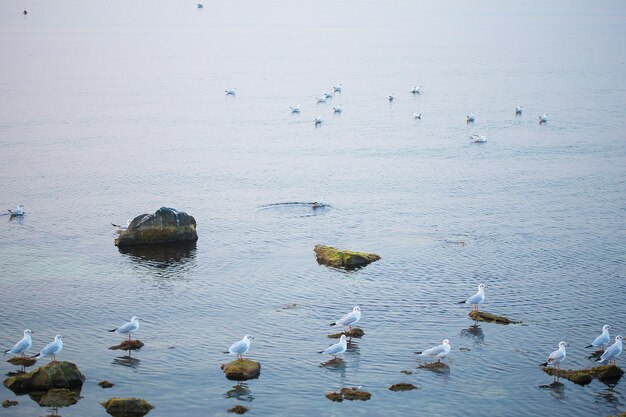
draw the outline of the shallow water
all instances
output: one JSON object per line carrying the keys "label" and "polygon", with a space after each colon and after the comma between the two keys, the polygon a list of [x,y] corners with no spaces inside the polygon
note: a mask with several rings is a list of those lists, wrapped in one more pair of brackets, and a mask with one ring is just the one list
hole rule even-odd
{"label": "shallow water", "polygon": [[[26,327],[34,330],[33,354],[58,333],[65,335],[61,359],[76,362],[87,377],[79,404],[60,410],[62,416],[106,415],[99,403],[113,396],[140,396],[157,406],[149,415],[227,415],[226,409],[243,402],[254,415],[355,415],[416,414],[433,416],[502,415],[606,415],[626,411],[624,382],[611,387],[596,381],[583,388],[568,382],[548,390],[551,379],[537,367],[562,339],[571,344],[564,367],[590,366],[585,348],[607,322],[618,332],[625,332],[625,159],[623,109],[626,103],[625,3],[619,2],[451,2],[419,4],[404,0],[389,2],[248,2],[206,3],[204,8],[164,1],[121,3],[47,2],[0,2],[0,95],[1,203],[8,208],[24,203],[27,215],[19,221],[0,216],[0,280],[4,296],[0,316],[0,346],[9,349]],[[195,248],[171,253],[118,252],[112,225],[163,206],[175,207],[196,217],[200,239]],[[328,324],[357,304],[362,307],[365,336],[345,355],[343,366],[324,368],[318,352],[330,344]],[[261,378],[238,386],[225,379],[218,365],[230,359],[220,352],[247,333],[256,336],[249,355],[262,363]],[[312,248],[319,243],[378,253],[383,259],[357,272],[342,272],[316,265]],[[517,326],[473,325],[466,306],[456,303],[473,293],[478,282],[490,284],[483,309],[523,321]],[[122,338],[105,331],[126,322],[133,314],[146,318],[137,335],[147,346],[130,358],[106,348]],[[438,344],[445,338],[452,340],[449,374],[413,369],[420,363],[413,352]],[[324,393],[354,384],[373,393],[370,402],[331,403]],[[0,415],[44,415],[49,412],[22,395],[16,408],[0,409]],[[339,81],[345,90],[324,105],[313,100]],[[397,394],[386,387],[406,380],[421,389]],[[280,203],[315,201],[323,195],[330,207],[314,210],[306,205]],[[469,144],[471,132],[486,135],[486,144]],[[104,378],[117,384],[107,391],[96,386]],[[550,113],[550,122],[539,126],[537,114]],[[424,85],[421,96],[408,93],[415,84]],[[291,115],[288,107],[301,103],[302,114]],[[477,114],[474,125],[464,123],[468,111]],[[333,116],[331,107],[341,102],[344,112]],[[16,398],[3,386],[0,400]],[[519,104],[526,106],[521,118],[513,114]],[[223,95],[232,86],[238,90],[234,98]],[[423,112],[422,121],[412,120],[412,112]],[[316,130],[314,116],[325,118]],[[2,360],[0,373],[12,369]]]}

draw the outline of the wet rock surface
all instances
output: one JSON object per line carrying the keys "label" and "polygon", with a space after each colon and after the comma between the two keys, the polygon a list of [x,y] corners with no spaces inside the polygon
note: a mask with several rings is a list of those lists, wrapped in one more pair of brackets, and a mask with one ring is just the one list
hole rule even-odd
{"label": "wet rock surface", "polygon": [[574,370],[560,370],[550,367],[543,367],[543,371],[550,375],[558,377],[564,378],[579,385],[586,385],[592,382],[594,378],[607,383],[615,383],[620,380],[624,373],[622,369],[613,365],[605,365],[588,369]]}
{"label": "wet rock surface", "polygon": [[63,361],[65,362],[55,362],[38,368],[31,372],[9,377],[4,381],[4,385],[15,393],[21,394],[36,391],[47,391],[56,388],[65,388],[72,389],[81,388],[85,379],[75,364]]}
{"label": "wet rock surface", "polygon": [[198,240],[198,236],[196,230],[196,222],[194,217],[171,208],[162,207],[153,214],[145,214],[135,217],[126,230],[120,231],[118,236],[115,240],[115,245],[119,247],[190,242],[194,242]]}
{"label": "wet rock surface", "polygon": [[137,398],[118,398],[114,397],[103,403],[100,404],[106,409],[107,413],[114,417],[140,417],[148,413],[154,407],[145,400]]}
{"label": "wet rock surface", "polygon": [[13,407],[11,406],[16,406],[20,403],[18,401],[8,400],[4,400],[2,403],[2,407],[4,408]]}
{"label": "wet rock surface", "polygon": [[227,379],[238,381],[242,381],[259,378],[261,367],[260,363],[245,358],[243,359],[238,359],[226,364],[222,364],[221,367]]}
{"label": "wet rock surface", "polygon": [[16,356],[11,358],[7,360],[7,362],[13,365],[18,366],[29,367],[34,365],[37,361],[37,360],[33,358]]}
{"label": "wet rock surface", "polygon": [[344,400],[352,401],[357,400],[366,401],[371,398],[371,393],[361,390],[357,387],[347,388],[349,387],[344,387],[338,392],[330,392],[325,395],[329,400],[337,402],[341,402]]}
{"label": "wet rock surface", "polygon": [[230,413],[239,414],[237,415],[245,414],[248,410],[249,412],[248,408],[245,407],[240,405],[236,405],[236,406],[227,410]]}
{"label": "wet rock surface", "polygon": [[388,389],[392,391],[407,391],[417,389],[417,386],[414,385],[409,383],[398,383],[390,386]]}
{"label": "wet rock surface", "polygon": [[349,338],[360,338],[364,336],[364,332],[362,329],[358,328],[354,328],[350,331],[345,331],[328,335],[329,338],[334,339],[338,339],[343,335],[344,335]]}
{"label": "wet rock surface", "polygon": [[106,380],[103,380],[98,383],[99,386],[104,389],[113,387],[114,385],[114,384]]}
{"label": "wet rock surface", "polygon": [[35,400],[41,407],[66,407],[77,403],[81,397],[80,394],[80,390],[72,390],[64,388],[52,389],[40,395],[37,393],[33,394],[29,394],[33,400]]}
{"label": "wet rock surface", "polygon": [[130,341],[126,340],[125,340],[119,344],[109,347],[110,350],[122,350],[126,351],[137,350],[141,349],[144,345],[144,343],[137,339],[133,340]]}
{"label": "wet rock surface", "polygon": [[506,325],[511,324],[518,324],[522,322],[511,320],[503,316],[500,316],[483,311],[473,310],[467,315],[475,321],[479,321],[484,322],[500,324]]}
{"label": "wet rock surface", "polygon": [[317,261],[320,264],[336,268],[341,268],[351,270],[364,267],[365,266],[380,259],[378,255],[371,253],[358,252],[346,250],[340,250],[333,247],[321,245],[316,245],[314,249]]}

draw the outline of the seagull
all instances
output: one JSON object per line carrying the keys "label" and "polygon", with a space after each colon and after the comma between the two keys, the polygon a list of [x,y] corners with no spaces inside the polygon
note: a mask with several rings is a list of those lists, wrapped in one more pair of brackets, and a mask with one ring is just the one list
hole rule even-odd
{"label": "seagull", "polygon": [[112,223],[110,224],[113,226],[119,229],[120,232],[128,230],[129,227],[132,221],[133,220],[129,219],[128,218],[126,226],[119,225]]}
{"label": "seagull", "polygon": [[336,360],[338,354],[339,355],[345,353],[347,349],[347,344],[346,337],[345,335],[341,335],[340,340],[339,342],[330,346],[326,349],[322,351],[318,352],[319,353],[324,354],[333,355]]}
{"label": "seagull", "polygon": [[25,352],[32,346],[32,341],[31,337],[32,331],[26,328],[23,333],[24,335],[22,339],[15,344],[13,348],[5,351],[4,354],[19,354],[23,357],[25,356]]}
{"label": "seagull", "polygon": [[473,112],[469,113],[466,117],[467,117],[467,123],[473,123],[475,121],[475,117]]}
{"label": "seagull", "polygon": [[139,326],[139,320],[141,320],[142,319],[136,316],[133,316],[130,322],[128,322],[121,326],[115,329],[109,330],[108,331],[110,332],[114,332],[122,334],[128,334],[128,339],[130,343],[131,340],[131,334],[138,330]]}
{"label": "seagull", "polygon": [[333,98],[333,95],[331,93],[325,92],[324,95],[325,98],[328,99],[329,99]]}
{"label": "seagull", "polygon": [[202,9],[204,7],[203,3],[197,3],[197,7],[198,9]]}
{"label": "seagull", "polygon": [[566,349],[567,343],[563,341],[559,342],[559,346],[558,350],[553,351],[549,356],[546,362],[542,364],[542,366],[555,365],[557,370],[560,370],[560,364],[566,357]]}
{"label": "seagull", "polygon": [[20,205],[16,206],[18,207],[14,210],[8,210],[10,214],[11,217],[22,216],[25,214],[24,210],[24,206],[20,204]]}
{"label": "seagull", "polygon": [[523,106],[517,106],[515,110],[516,117],[517,116],[521,116],[521,114],[522,116]]}
{"label": "seagull", "polygon": [[342,106],[341,104],[337,105],[339,106],[333,107],[333,112],[336,113],[341,113],[342,111]]}
{"label": "seagull", "polygon": [[342,84],[340,83],[336,85],[333,88],[334,92],[337,93],[341,93],[342,91]]}
{"label": "seagull", "polygon": [[230,88],[232,89],[227,89],[225,90],[226,94],[226,95],[230,95],[234,96],[235,94],[235,88]]}
{"label": "seagull", "polygon": [[312,208],[315,209],[319,207],[321,207],[325,205],[325,197],[323,197],[318,201],[316,201],[312,203]]}
{"label": "seagull", "polygon": [[598,347],[602,349],[603,350],[609,345],[610,339],[609,331],[611,327],[607,324],[605,324],[602,328],[602,332],[600,336],[596,337],[595,340],[586,348],[594,347]]}
{"label": "seagull", "polygon": [[298,104],[297,106],[293,107],[290,106],[291,112],[292,113],[300,113],[300,105]]}
{"label": "seagull", "polygon": [[223,352],[225,353],[236,354],[238,359],[243,359],[243,354],[247,353],[250,347],[251,339],[255,338],[249,335],[245,335],[242,340],[236,342],[232,344],[228,351]]}
{"label": "seagull", "polygon": [[54,341],[45,346],[39,353],[30,358],[42,358],[46,356],[52,356],[52,360],[51,363],[57,362],[56,357],[61,351],[63,347],[62,336],[60,335],[55,335]]}
{"label": "seagull", "polygon": [[418,86],[414,86],[411,90],[410,92],[414,94],[421,94],[421,90],[422,86],[420,85]]}
{"label": "seagull", "polygon": [[487,140],[485,136],[480,135],[476,134],[473,134],[469,136],[470,141],[474,143],[485,143]]}
{"label": "seagull", "polygon": [[317,127],[317,126],[322,124],[323,123],[323,119],[320,117],[316,117],[314,121],[315,126]]}
{"label": "seagull", "polygon": [[614,344],[607,348],[600,358],[595,362],[600,362],[605,363],[603,362],[609,361],[613,360],[613,365],[615,365],[616,359],[622,352],[622,343],[623,337],[620,335],[616,335]]}
{"label": "seagull", "polygon": [[395,97],[392,95],[388,95],[388,101],[391,102],[393,101]]}
{"label": "seagull", "polygon": [[548,120],[548,115],[549,114],[545,113],[541,115],[539,115],[539,123],[546,123]]}
{"label": "seagull", "polygon": [[359,306],[355,306],[351,312],[343,316],[337,321],[330,324],[330,326],[338,326],[336,325],[344,326],[348,326],[350,331],[352,331],[352,325],[356,324],[361,318],[361,309]]}
{"label": "seagull", "polygon": [[416,119],[422,120],[421,119],[422,114],[420,113],[415,113],[414,111],[413,116],[413,118]]}
{"label": "seagull", "polygon": [[449,339],[444,339],[441,345],[428,349],[423,351],[415,352],[416,353],[423,357],[436,358],[438,363],[443,358],[449,354],[451,350],[451,345]]}
{"label": "seagull", "polygon": [[325,96],[321,96],[323,97],[316,97],[317,103],[326,103],[327,99]]}
{"label": "seagull", "polygon": [[478,287],[478,291],[473,295],[465,300],[464,303],[469,305],[473,305],[474,309],[478,311],[478,308],[479,304],[483,302],[485,298],[484,289],[489,287],[484,284],[479,284]]}

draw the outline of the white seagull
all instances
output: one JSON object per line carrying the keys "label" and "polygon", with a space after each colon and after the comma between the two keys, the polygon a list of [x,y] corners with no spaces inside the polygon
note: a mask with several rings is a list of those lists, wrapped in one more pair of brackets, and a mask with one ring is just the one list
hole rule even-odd
{"label": "white seagull", "polygon": [[20,205],[16,206],[18,207],[14,210],[8,210],[10,214],[11,217],[18,216],[22,216],[25,214],[24,210],[24,206],[20,204]]}
{"label": "white seagull", "polygon": [[112,223],[110,224],[113,226],[117,228],[119,232],[128,230],[128,228],[130,225],[132,221],[131,219],[128,219],[126,225],[126,226],[119,225]]}
{"label": "white seagull", "polygon": [[342,106],[340,103],[339,105],[335,107],[334,105],[333,109],[333,113],[341,113],[342,111]]}
{"label": "white seagull", "polygon": [[330,346],[326,349],[322,351],[318,352],[319,353],[324,354],[333,355],[336,360],[338,354],[339,355],[345,353],[347,349],[347,344],[346,337],[345,335],[341,335],[340,340],[339,342]]}
{"label": "white seagull", "polygon": [[415,352],[423,357],[436,358],[438,363],[443,358],[449,354],[451,350],[451,345],[449,339],[444,339],[442,344],[426,350]]}
{"label": "white seagull", "polygon": [[415,113],[414,111],[413,116],[413,118],[416,119],[422,120],[421,119],[422,114],[420,113]]}
{"label": "white seagull", "polygon": [[390,94],[389,96],[388,94],[388,101],[391,102],[396,98],[394,96]]}
{"label": "white seagull", "polygon": [[226,95],[230,95],[234,96],[235,94],[235,88],[230,88],[232,89],[227,89],[225,90],[226,94]]}
{"label": "white seagull", "polygon": [[522,116],[523,106],[517,106],[515,110],[516,117],[517,116],[521,116],[521,114]]}
{"label": "white seagull", "polygon": [[600,362],[604,363],[604,362],[613,360],[613,365],[615,365],[616,359],[622,352],[622,343],[623,337],[620,335],[616,335],[614,344],[607,348],[600,358],[595,362]]}
{"label": "white seagull", "polygon": [[63,347],[62,336],[60,335],[55,335],[54,341],[45,346],[39,353],[30,358],[42,358],[46,356],[52,356],[52,362],[57,362],[56,357],[61,351]]}
{"label": "white seagull", "polygon": [[539,115],[539,123],[546,123],[548,120],[548,115],[549,114],[545,113],[541,115]]}
{"label": "white seagull", "polygon": [[321,96],[323,97],[316,97],[317,103],[326,103],[327,99],[325,96]]}
{"label": "white seagull", "polygon": [[298,104],[297,106],[293,107],[290,106],[291,112],[292,113],[300,113],[300,105]]}
{"label": "white seagull", "polygon": [[352,331],[352,325],[355,325],[361,318],[361,309],[359,306],[355,306],[351,312],[343,316],[337,321],[330,324],[330,326],[348,326],[350,331]]}
{"label": "white seagull", "polygon": [[198,9],[202,9],[204,7],[203,3],[197,3],[197,7]]}
{"label": "white seagull", "polygon": [[333,88],[334,92],[337,93],[341,93],[342,91],[342,84],[340,83],[336,85]]}
{"label": "white seagull", "polygon": [[610,339],[609,331],[611,327],[607,324],[605,324],[602,328],[602,334],[597,337],[594,340],[587,348],[594,347],[600,347],[603,351],[605,347],[609,345]]}
{"label": "white seagull", "polygon": [[485,143],[487,140],[485,136],[480,135],[476,134],[473,134],[469,136],[470,141],[474,143]]}
{"label": "white seagull", "polygon": [[330,99],[333,98],[333,94],[326,92],[325,91],[324,96],[326,99]]}
{"label": "white seagull", "polygon": [[314,121],[315,126],[317,127],[317,126],[322,124],[323,123],[323,119],[320,117],[316,117]]}
{"label": "white seagull", "polygon": [[251,340],[255,338],[249,335],[245,335],[242,340],[236,342],[232,344],[228,351],[223,352],[237,355],[237,359],[243,359],[243,354],[247,353],[250,347]]}
{"label": "white seagull", "polygon": [[464,303],[469,305],[473,305],[474,309],[478,311],[478,307],[480,303],[481,303],[485,300],[485,296],[484,289],[489,287],[484,284],[479,284],[478,287],[478,291],[473,295],[468,298],[467,299]]}
{"label": "white seagull", "polygon": [[128,334],[128,340],[131,341],[131,334],[138,330],[139,326],[139,320],[141,320],[142,319],[136,316],[131,317],[131,321],[126,323],[119,327],[111,330],[107,330],[110,332],[114,332],[122,334]]}
{"label": "white seagull", "polygon": [[26,328],[23,333],[23,338],[15,344],[13,348],[5,351],[4,354],[19,354],[23,357],[25,356],[25,352],[32,346],[32,341],[31,337],[32,331]]}
{"label": "white seagull", "polygon": [[562,340],[559,344],[559,348],[551,353],[548,358],[546,362],[542,364],[542,366],[555,365],[557,370],[560,370],[560,364],[566,357],[566,349],[567,343]]}
{"label": "white seagull", "polygon": [[473,123],[475,120],[475,116],[473,112],[471,112],[466,116],[467,120],[467,123]]}
{"label": "white seagull", "polygon": [[422,86],[420,85],[418,86],[414,86],[411,90],[410,92],[414,94],[420,94]]}

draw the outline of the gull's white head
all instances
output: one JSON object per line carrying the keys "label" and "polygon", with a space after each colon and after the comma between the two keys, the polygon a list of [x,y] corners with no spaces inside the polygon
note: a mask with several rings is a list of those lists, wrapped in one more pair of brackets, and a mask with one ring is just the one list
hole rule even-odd
{"label": "gull's white head", "polygon": [[607,324],[604,324],[602,328],[603,332],[606,331],[610,330],[611,326]]}
{"label": "gull's white head", "polygon": [[478,285],[478,290],[483,290],[489,286],[486,285],[481,283],[481,284]]}
{"label": "gull's white head", "polygon": [[253,339],[255,338],[250,335],[245,335],[243,338],[243,340],[248,341],[248,342]]}
{"label": "gull's white head", "polygon": [[25,329],[24,332],[24,336],[31,335],[33,332],[29,329]]}
{"label": "gull's white head", "polygon": [[62,340],[62,335],[56,335],[55,337],[55,341],[57,342]]}
{"label": "gull's white head", "polygon": [[137,316],[133,316],[131,319],[131,322],[135,322],[141,320],[141,318]]}
{"label": "gull's white head", "polygon": [[565,342],[563,341],[560,342],[559,343],[559,349],[563,349],[567,346],[569,345]]}
{"label": "gull's white head", "polygon": [[620,341],[620,343],[623,339],[622,335],[617,335],[615,338],[616,343],[618,341]]}
{"label": "gull's white head", "polygon": [[358,306],[356,306],[353,308],[353,312],[360,312],[361,310],[362,309]]}
{"label": "gull's white head", "polygon": [[443,343],[443,345],[451,346],[451,344],[449,340],[448,339],[444,339],[442,343]]}

